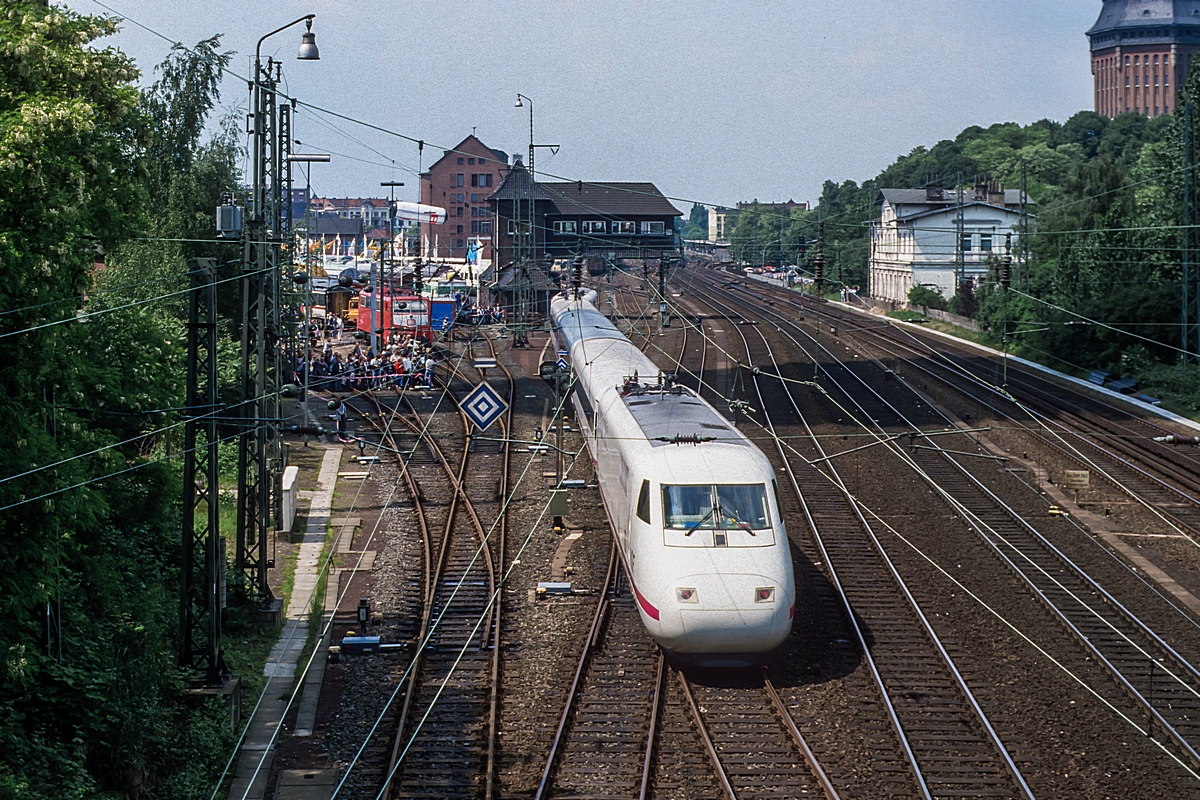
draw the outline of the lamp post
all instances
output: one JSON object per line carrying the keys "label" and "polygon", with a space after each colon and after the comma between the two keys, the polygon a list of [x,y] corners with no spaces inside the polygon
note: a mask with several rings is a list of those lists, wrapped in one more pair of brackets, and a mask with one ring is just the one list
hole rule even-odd
{"label": "lamp post", "polygon": [[239,442],[239,499],[236,565],[261,597],[269,599],[266,549],[273,487],[280,470],[281,442],[277,421],[281,415],[278,387],[280,352],[276,341],[280,330],[279,282],[279,242],[284,216],[279,211],[289,165],[285,158],[290,146],[291,107],[276,105],[276,89],[281,65],[269,58],[265,70],[261,60],[261,45],[266,39],[303,21],[308,27],[296,56],[300,60],[320,59],[311,25],[314,15],[306,15],[267,33],[256,43],[251,103],[254,135],[253,210],[245,230],[241,400],[246,420]]}

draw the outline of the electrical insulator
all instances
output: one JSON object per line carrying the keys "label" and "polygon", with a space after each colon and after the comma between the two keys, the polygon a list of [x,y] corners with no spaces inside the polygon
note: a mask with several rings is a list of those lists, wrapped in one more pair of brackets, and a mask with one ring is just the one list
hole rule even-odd
{"label": "electrical insulator", "polygon": [[823,283],[824,277],[824,260],[822,255],[818,254],[814,261],[814,267],[815,281],[819,284]]}

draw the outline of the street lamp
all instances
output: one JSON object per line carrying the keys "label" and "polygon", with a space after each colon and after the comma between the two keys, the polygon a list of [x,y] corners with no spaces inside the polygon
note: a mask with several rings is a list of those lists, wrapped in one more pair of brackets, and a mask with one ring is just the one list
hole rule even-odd
{"label": "street lamp", "polygon": [[520,108],[524,107],[523,100],[528,102],[529,107],[530,127],[530,133],[528,155],[528,164],[531,177],[534,175],[534,105],[531,99],[518,92],[513,107]]}
{"label": "street lamp", "polygon": [[311,29],[312,24],[315,14],[309,14],[280,27],[266,34],[258,40],[255,53],[255,78],[257,82],[261,68],[261,44],[268,38],[301,22],[305,22],[308,30],[302,36],[302,42],[297,54],[297,60],[320,60],[319,51],[315,42],[315,35]]}

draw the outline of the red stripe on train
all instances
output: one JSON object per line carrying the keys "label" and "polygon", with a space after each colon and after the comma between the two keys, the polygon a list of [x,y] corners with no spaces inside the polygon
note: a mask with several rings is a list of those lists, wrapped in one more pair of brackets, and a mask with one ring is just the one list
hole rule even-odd
{"label": "red stripe on train", "polygon": [[634,592],[639,604],[645,613],[656,621],[660,619],[659,610],[649,603],[638,590],[636,586],[634,586]]}

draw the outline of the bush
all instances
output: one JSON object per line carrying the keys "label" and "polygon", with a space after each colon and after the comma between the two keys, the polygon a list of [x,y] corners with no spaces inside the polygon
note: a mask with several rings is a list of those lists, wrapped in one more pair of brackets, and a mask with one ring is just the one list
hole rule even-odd
{"label": "bush", "polygon": [[908,301],[910,305],[922,306],[928,308],[943,310],[947,307],[946,300],[939,289],[922,285],[918,285],[911,288],[908,294]]}

